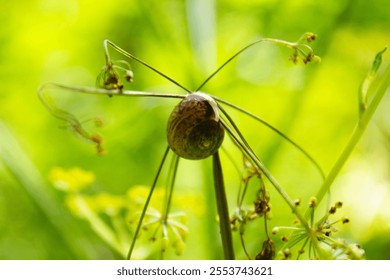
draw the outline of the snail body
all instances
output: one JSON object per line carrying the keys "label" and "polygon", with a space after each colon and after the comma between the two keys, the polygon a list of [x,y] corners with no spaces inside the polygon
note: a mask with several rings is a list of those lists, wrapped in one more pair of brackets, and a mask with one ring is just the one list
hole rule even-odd
{"label": "snail body", "polygon": [[208,95],[200,92],[196,92],[187,95],[174,109],[169,118],[168,122],[167,131],[168,143],[171,149],[178,155],[183,158],[194,160],[207,158],[217,152],[223,141],[224,135],[224,129],[220,121],[218,106],[215,100]]}

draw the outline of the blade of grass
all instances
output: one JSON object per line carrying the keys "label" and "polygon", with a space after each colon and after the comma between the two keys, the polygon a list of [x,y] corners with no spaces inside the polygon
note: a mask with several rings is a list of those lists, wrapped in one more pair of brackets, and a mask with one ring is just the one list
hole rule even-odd
{"label": "blade of grass", "polygon": [[74,258],[79,259],[95,259],[100,257],[95,245],[91,243],[91,236],[94,232],[86,233],[85,229],[81,229],[75,220],[64,207],[62,202],[57,199],[52,191],[45,181],[37,168],[28,156],[23,150],[11,132],[4,123],[0,121],[0,133],[1,137],[0,146],[0,160],[2,160],[9,171],[41,210],[47,218],[48,221],[58,233],[73,254]]}

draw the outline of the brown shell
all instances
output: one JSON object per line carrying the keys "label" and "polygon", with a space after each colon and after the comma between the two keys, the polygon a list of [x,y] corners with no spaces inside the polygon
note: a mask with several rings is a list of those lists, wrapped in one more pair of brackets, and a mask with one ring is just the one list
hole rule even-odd
{"label": "brown shell", "polygon": [[169,146],[175,153],[181,157],[194,160],[199,159],[203,159],[215,153],[222,144],[224,136],[224,128],[220,122],[217,104],[211,97],[205,94],[197,92],[190,94],[185,98],[176,106],[171,114],[168,122],[167,133]]}

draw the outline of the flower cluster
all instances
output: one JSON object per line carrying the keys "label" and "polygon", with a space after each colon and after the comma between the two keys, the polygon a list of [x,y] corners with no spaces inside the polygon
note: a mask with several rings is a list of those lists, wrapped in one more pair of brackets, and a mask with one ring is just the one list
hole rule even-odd
{"label": "flower cluster", "polygon": [[[255,258],[256,259],[273,259],[275,255],[275,245],[268,235],[268,229],[267,220],[271,218],[271,207],[269,194],[264,183],[261,170],[257,168],[246,158],[244,158],[244,167],[242,173],[242,187],[239,189],[237,203],[238,205],[235,212],[230,219],[231,225],[233,231],[238,231],[240,235],[241,244],[248,259],[252,259],[245,246],[244,237],[247,222],[255,220],[257,218],[264,218],[264,231],[266,235],[266,239],[263,243],[262,248]],[[256,197],[252,205],[251,209],[243,206],[244,198],[251,180],[256,178],[259,182],[259,185]]]}
{"label": "flower cluster", "polygon": [[96,83],[97,87],[104,88],[110,90],[123,90],[123,84],[120,77],[119,72],[124,73],[123,76],[126,81],[130,83],[133,82],[134,75],[129,63],[123,60],[113,61],[108,62],[102,69],[99,75],[98,75]]}
{"label": "flower cluster", "polygon": [[[124,256],[128,248],[132,238],[132,234],[139,220],[142,207],[149,191],[149,187],[145,186],[134,186],[129,189],[126,195],[116,195],[103,192],[91,195],[86,192],[87,188],[92,186],[96,179],[95,174],[77,167],[66,169],[58,167],[54,167],[49,174],[49,179],[55,188],[62,191],[66,194],[65,200],[67,206],[73,215],[87,221],[93,230],[114,249]],[[164,211],[164,206],[165,190],[159,187],[156,191],[142,225],[143,235],[147,236],[146,242],[151,242],[160,244],[156,250],[163,254],[171,247],[178,256],[183,253],[188,234],[188,227],[187,229],[188,217],[184,212],[168,212]],[[174,200],[174,204],[187,204],[196,199],[190,195],[178,195],[178,201]],[[144,258],[151,254],[155,253],[152,247],[150,250],[141,249],[134,255]],[[202,210],[200,204],[195,210],[195,214]]]}
{"label": "flower cluster", "polygon": [[320,57],[314,54],[313,50],[308,44],[315,40],[317,36],[313,33],[305,33],[298,41],[290,46],[293,50],[293,54],[290,56],[290,60],[294,63],[297,63],[300,59],[305,64],[312,62],[320,63],[321,61]]}
{"label": "flower cluster", "polygon": [[[337,202],[329,208],[327,212],[321,218],[314,222],[315,210],[317,207],[317,199],[313,196],[308,203],[309,209],[308,213],[311,221],[309,231],[297,222],[294,222],[294,226],[282,226],[276,227],[271,231],[274,235],[278,234],[282,231],[287,231],[291,234],[282,234],[280,238],[284,245],[280,251],[279,250],[278,258],[285,259],[292,259],[295,251],[297,260],[304,254],[307,253],[310,259],[364,259],[364,250],[357,244],[349,244],[344,240],[340,238],[335,238],[334,236],[338,231],[338,224],[344,225],[350,222],[349,217],[343,217],[332,221],[331,218],[342,206],[343,202]],[[297,250],[293,250],[294,246],[299,248]]]}

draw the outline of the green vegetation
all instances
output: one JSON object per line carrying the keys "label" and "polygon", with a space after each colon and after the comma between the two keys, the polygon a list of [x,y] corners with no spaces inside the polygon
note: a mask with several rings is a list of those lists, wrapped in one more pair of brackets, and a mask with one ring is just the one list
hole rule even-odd
{"label": "green vegetation", "polygon": [[[304,148],[320,166],[326,178],[300,150],[257,120],[227,106],[226,110],[252,149],[238,148],[232,139],[227,136],[219,153],[232,225],[235,258],[348,258],[389,259],[390,206],[389,149],[389,94],[385,95],[390,83],[389,54],[385,51],[390,15],[385,1],[329,1],[321,4],[302,1],[249,1],[244,4],[236,1],[117,1],[97,4],[91,1],[60,1],[42,0],[16,4],[5,4],[4,25],[1,31],[2,84],[0,110],[0,259],[118,259],[126,257],[146,199],[167,145],[166,128],[168,117],[179,99],[116,95],[118,87],[134,91],[185,94],[185,89],[194,90],[221,65],[243,47],[264,37],[293,41],[309,30],[319,36],[310,45],[322,63],[306,63],[309,56],[296,60],[303,53],[270,43],[262,43],[248,49],[229,63],[202,87],[202,91],[245,109],[269,123]],[[219,232],[211,158],[202,161],[176,160],[169,154],[156,184],[131,258],[219,259],[224,257]],[[142,65],[112,50],[109,55],[125,76],[120,84],[107,64],[103,46],[105,38],[185,86],[181,88]],[[99,85],[113,92],[111,97],[51,86],[44,106],[36,95],[37,88],[46,82],[65,84],[77,89]]]}

